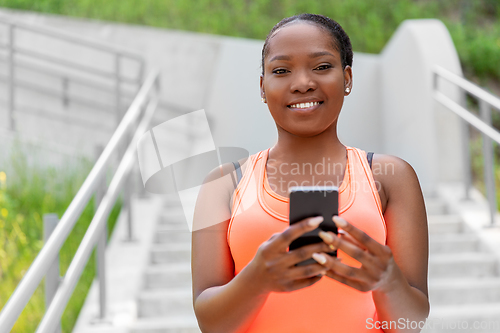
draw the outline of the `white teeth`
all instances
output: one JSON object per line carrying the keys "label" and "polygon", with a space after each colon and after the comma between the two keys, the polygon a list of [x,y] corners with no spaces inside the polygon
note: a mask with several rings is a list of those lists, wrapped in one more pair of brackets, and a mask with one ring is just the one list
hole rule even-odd
{"label": "white teeth", "polygon": [[308,102],[306,103],[302,103],[290,105],[291,108],[308,108],[313,106],[321,104],[318,102]]}

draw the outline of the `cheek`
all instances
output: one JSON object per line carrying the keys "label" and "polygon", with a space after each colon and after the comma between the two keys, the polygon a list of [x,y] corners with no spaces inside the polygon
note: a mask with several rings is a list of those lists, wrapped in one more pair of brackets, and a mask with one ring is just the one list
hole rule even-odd
{"label": "cheek", "polygon": [[266,95],[270,95],[277,96],[286,92],[290,84],[289,80],[282,78],[276,79],[278,78],[270,78],[266,80],[265,79],[264,83],[266,94]]}

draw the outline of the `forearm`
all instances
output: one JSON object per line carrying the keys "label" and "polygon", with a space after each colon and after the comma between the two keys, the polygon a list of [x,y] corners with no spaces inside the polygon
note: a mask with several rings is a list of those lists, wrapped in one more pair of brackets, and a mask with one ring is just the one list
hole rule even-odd
{"label": "forearm", "polygon": [[209,288],[203,291],[197,298],[194,306],[200,327],[204,333],[221,332],[233,333],[244,332],[251,324],[257,315],[267,299],[268,293],[263,293],[251,278],[247,266],[236,276],[231,281],[224,285]]}
{"label": "forearm", "polygon": [[[373,290],[372,295],[378,315],[378,322],[385,323],[395,322],[397,324],[383,331],[387,333],[402,332],[420,332],[418,326],[423,327],[419,323],[426,320],[429,313],[429,304],[428,299],[423,292],[409,285],[407,281],[402,274],[390,287],[385,290]],[[415,322],[412,327],[411,324],[412,322]]]}

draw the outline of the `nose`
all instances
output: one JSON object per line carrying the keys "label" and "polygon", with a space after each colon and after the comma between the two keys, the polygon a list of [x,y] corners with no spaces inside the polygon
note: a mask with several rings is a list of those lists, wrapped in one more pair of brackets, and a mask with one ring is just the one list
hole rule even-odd
{"label": "nose", "polygon": [[309,91],[313,91],[317,88],[317,84],[313,77],[311,72],[307,70],[300,70],[302,71],[297,71],[293,78],[292,83],[290,87],[290,89],[292,93],[296,92],[305,93]]}

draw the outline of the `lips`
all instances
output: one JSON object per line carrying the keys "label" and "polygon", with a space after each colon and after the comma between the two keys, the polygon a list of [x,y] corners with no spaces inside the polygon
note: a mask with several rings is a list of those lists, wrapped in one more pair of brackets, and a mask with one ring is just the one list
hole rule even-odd
{"label": "lips", "polygon": [[306,101],[304,102],[298,102],[290,104],[287,107],[291,109],[300,110],[304,110],[314,108],[322,104],[324,102],[320,101]]}

